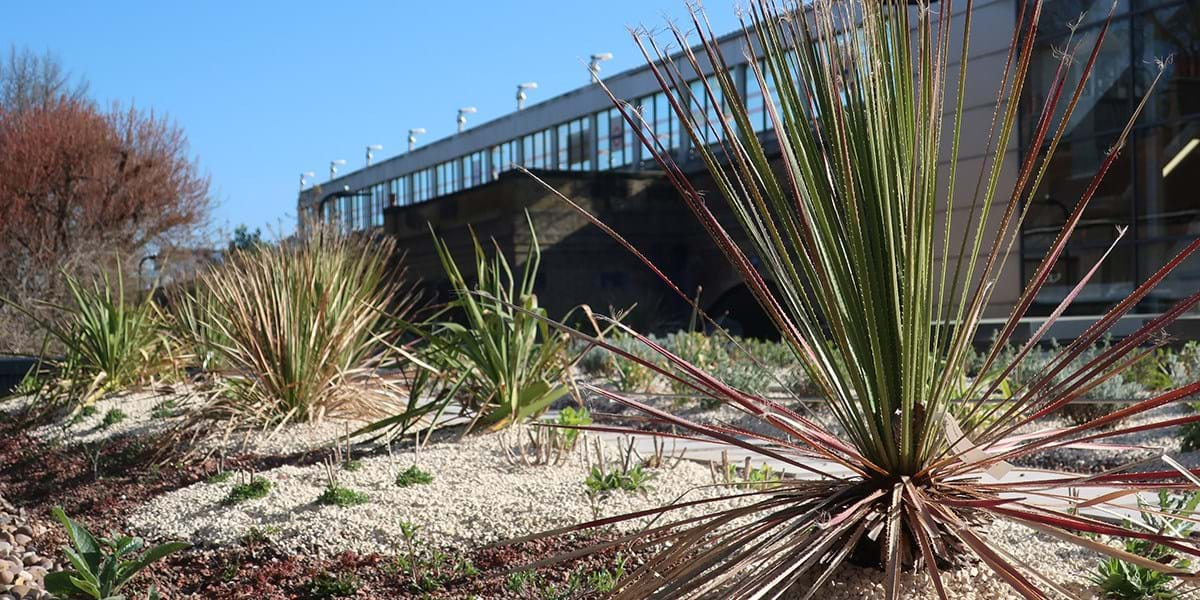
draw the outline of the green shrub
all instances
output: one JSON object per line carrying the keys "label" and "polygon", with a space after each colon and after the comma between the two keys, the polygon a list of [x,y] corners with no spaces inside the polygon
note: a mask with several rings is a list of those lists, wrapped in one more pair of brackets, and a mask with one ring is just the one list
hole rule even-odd
{"label": "green shrub", "polygon": [[490,258],[477,238],[473,237],[474,263],[474,285],[470,284],[454,260],[446,242],[434,236],[437,252],[454,293],[447,311],[462,322],[446,321],[436,324],[424,339],[430,346],[429,357],[445,372],[461,379],[467,406],[475,415],[468,429],[483,428],[493,431],[541,414],[556,400],[568,392],[564,381],[574,360],[566,355],[569,348],[567,336],[551,327],[534,291],[540,260],[539,242],[528,216],[530,239],[522,273],[518,280],[498,245]]}
{"label": "green shrub", "polygon": [[[1174,579],[1171,575],[1113,557],[1104,559],[1088,579],[1100,589],[1100,597],[1110,600],[1168,600],[1180,597]],[[1141,515],[1142,525],[1153,534],[1187,536],[1196,526],[1192,521],[1197,506],[1200,502],[1200,493],[1193,492],[1183,495],[1174,495],[1163,489],[1158,495],[1157,515],[1142,508]],[[1148,560],[1180,569],[1189,569],[1192,560],[1179,557],[1176,550],[1143,539],[1129,539],[1122,542],[1125,551]],[[1132,525],[1127,521],[1126,526]]]}
{"label": "green shrub", "polygon": [[572,340],[571,344],[572,350],[579,354],[579,358],[576,364],[586,374],[595,377],[610,376],[611,365],[606,350],[595,346],[583,340]]}
{"label": "green shrub", "polygon": [[460,555],[452,556],[436,548],[429,548],[418,536],[419,527],[408,521],[401,521],[400,526],[405,549],[397,558],[395,565],[396,574],[410,579],[408,586],[411,591],[419,593],[431,593],[441,588],[445,582],[462,577],[473,577],[479,573],[471,561]]}
{"label": "green shrub", "polygon": [[230,490],[222,504],[229,506],[243,503],[252,500],[264,498],[269,494],[273,487],[272,483],[268,480],[262,477],[252,476],[249,480],[235,485]]}
{"label": "green shrub", "polygon": [[[187,543],[171,542],[148,548],[141,538],[112,534],[107,538],[96,538],[86,528],[69,518],[60,507],[54,507],[51,512],[53,517],[61,523],[73,548],[64,550],[71,568],[46,574],[44,581],[46,591],[65,600],[85,599],[98,600],[119,600],[125,598],[118,593],[142,570],[169,555],[189,547]],[[151,599],[159,597],[152,585],[148,593]]]}
{"label": "green shrub", "polygon": [[44,389],[54,380],[51,372],[43,367],[42,361],[40,359],[38,365],[28,371],[11,391],[8,395],[13,397],[30,396],[37,394]]}
{"label": "green shrub", "polygon": [[414,485],[423,485],[432,483],[434,476],[414,465],[397,475],[395,482],[396,486],[407,487]]}
{"label": "green shrub", "polygon": [[317,504],[335,506],[343,508],[364,504],[370,501],[369,495],[342,486],[327,486],[317,500]]}
{"label": "green shrub", "polygon": [[615,588],[617,584],[625,575],[625,565],[628,558],[622,555],[618,555],[615,560],[612,570],[605,568],[600,568],[589,573],[587,577],[588,585],[592,591],[602,594],[606,594],[612,592]]}
{"label": "green shrub", "polygon": [[95,405],[86,405],[79,407],[69,421],[69,424],[74,425],[82,422],[89,417],[95,415],[98,411]]}
{"label": "green shrub", "polygon": [[125,390],[143,384],[162,371],[168,363],[164,351],[165,347],[160,314],[152,300],[153,292],[147,293],[139,300],[129,300],[135,292],[127,289],[118,263],[115,278],[105,274],[86,284],[70,274],[63,274],[69,293],[69,304],[62,305],[42,303],[37,308],[49,309],[53,317],[41,318],[33,307],[25,307],[3,300],[22,312],[65,348],[64,359],[52,365],[57,377],[51,384],[41,387],[50,406],[88,406],[109,392]]}
{"label": "green shrub", "polygon": [[230,480],[233,475],[233,471],[226,470],[222,470],[208,477],[205,481],[210,484],[224,483]]}
{"label": "green shrub", "polygon": [[508,573],[505,578],[505,588],[509,593],[522,596],[532,593],[541,595],[545,592],[541,591],[548,586],[543,577],[535,571],[529,570],[524,570]]}
{"label": "green shrub", "polygon": [[655,363],[658,359],[653,354],[643,343],[628,335],[619,334],[611,337],[610,344],[637,357],[642,361],[629,358],[614,352],[608,354],[610,369],[614,378],[613,383],[618,390],[625,392],[651,392],[659,376],[646,362]]}
{"label": "green shrub", "polygon": [[620,469],[606,470],[599,467],[592,467],[588,476],[585,481],[585,485],[593,492],[603,492],[616,490],[629,491],[646,491],[650,476],[641,465],[635,465],[626,469]]}
{"label": "green shrub", "polygon": [[1134,364],[1122,375],[1125,379],[1135,384],[1144,390],[1157,392],[1169,390],[1173,387],[1173,382],[1168,365],[1172,351],[1165,348],[1160,348]]}
{"label": "green shrub", "polygon": [[335,575],[326,571],[319,574],[310,580],[302,588],[308,599],[319,600],[353,597],[357,595],[361,584],[358,578],[352,574],[344,573]]}
{"label": "green shrub", "polygon": [[271,536],[278,534],[280,530],[278,526],[267,526],[260,528],[253,525],[239,540],[240,545],[252,547],[266,544],[271,541]]}
{"label": "green shrub", "polygon": [[[1185,423],[1181,428],[1181,450],[1185,452],[1200,450],[1200,422]],[[1200,413],[1200,401],[1187,404],[1192,413]]]}
{"label": "green shrub", "polygon": [[164,419],[173,418],[179,416],[184,410],[177,399],[173,397],[169,397],[158,403],[151,409],[151,417],[155,419]]}
{"label": "green shrub", "polygon": [[1200,380],[1200,342],[1190,341],[1176,351],[1167,354],[1164,364],[1164,368],[1168,374],[1173,386],[1178,387]]}
{"label": "green shrub", "polygon": [[107,428],[127,420],[128,416],[124,411],[119,408],[112,408],[106,412],[102,420],[101,427]]}
{"label": "green shrub", "polygon": [[[560,425],[572,427],[584,427],[593,423],[590,413],[587,408],[583,407],[576,409],[572,407],[564,407],[559,413],[556,423]],[[574,448],[581,432],[579,429],[556,429],[555,435],[560,436],[566,443],[566,447]]]}

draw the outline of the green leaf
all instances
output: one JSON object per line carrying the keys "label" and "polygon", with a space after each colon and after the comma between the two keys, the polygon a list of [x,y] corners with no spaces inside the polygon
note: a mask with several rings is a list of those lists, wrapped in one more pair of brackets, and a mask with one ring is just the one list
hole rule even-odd
{"label": "green leaf", "polygon": [[169,555],[190,547],[190,544],[183,542],[169,542],[151,548],[144,553],[138,560],[132,561],[123,566],[120,579],[117,584],[116,589],[118,590],[122,587],[137,573],[149,565]]}
{"label": "green leaf", "polygon": [[[100,552],[100,545],[92,534],[84,527],[68,517],[61,507],[56,506],[51,509],[51,515],[64,526],[68,537],[75,549],[85,556],[92,555],[98,556]],[[94,563],[87,564],[94,571],[98,565],[98,561]]]}
{"label": "green leaf", "polygon": [[78,574],[74,571],[66,570],[48,573],[44,577],[43,583],[46,591],[61,598],[68,598],[79,591],[72,582],[72,578]]}

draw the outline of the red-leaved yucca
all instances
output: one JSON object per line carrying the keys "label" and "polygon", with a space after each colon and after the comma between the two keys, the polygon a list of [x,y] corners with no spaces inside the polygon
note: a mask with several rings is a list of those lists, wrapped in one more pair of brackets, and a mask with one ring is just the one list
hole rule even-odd
{"label": "red-leaved yucca", "polygon": [[[972,3],[877,0],[820,1],[785,6],[758,0],[743,19],[745,45],[760,49],[765,61],[747,63],[760,90],[778,89],[763,101],[778,142],[777,159],[763,146],[703,13],[691,13],[702,43],[691,50],[686,34],[672,26],[681,53],[669,56],[648,33],[635,34],[681,125],[742,231],[736,238],[709,209],[710,202],[686,175],[633,105],[612,98],[686,204],[739,273],[819,391],[838,426],[832,429],[786,406],[733,389],[643,336],[636,336],[661,356],[651,362],[594,338],[589,340],[763,422],[755,431],[693,422],[601,388],[592,391],[642,411],[657,431],[673,427],[679,437],[714,442],[785,463],[800,475],[770,489],[726,493],[741,502],[731,509],[715,500],[694,500],[532,536],[557,536],[645,516],[658,516],[650,526],[570,555],[627,545],[652,551],[647,560],[618,583],[612,595],[623,598],[762,597],[815,594],[850,556],[873,552],[885,572],[886,596],[899,596],[899,572],[912,566],[927,574],[938,594],[948,598],[939,567],[973,556],[1028,599],[1066,591],[1034,567],[1019,564],[979,533],[981,525],[998,518],[1130,563],[1189,579],[1195,574],[1097,542],[1094,535],[1151,541],[1183,556],[1200,556],[1195,543],[1181,537],[1122,526],[1097,514],[1117,514],[1143,491],[1196,489],[1197,476],[1165,457],[1154,470],[1133,473],[1129,468],[1031,481],[1006,476],[1012,460],[1063,447],[1095,447],[1121,434],[1200,421],[1190,416],[1131,427],[1119,422],[1200,392],[1200,381],[1145,399],[1076,426],[1030,434],[1029,428],[1160,346],[1162,329],[1200,300],[1196,292],[1088,360],[1078,360],[1199,245],[1192,243],[1064,347],[1039,377],[1014,391],[1011,403],[985,402],[1070,305],[1098,269],[1087,270],[1029,339],[999,360],[1061,255],[1146,101],[1139,104],[1027,283],[984,357],[981,372],[1001,374],[963,385],[973,342],[997,280],[1010,258],[1031,195],[1038,187],[1086,85],[1109,25],[1106,20],[1091,42],[1069,41],[1027,146],[1050,150],[1021,158],[1014,188],[1000,190],[999,177],[1016,121],[1042,6],[1041,0],[1021,1],[981,167],[970,198],[955,198]],[[663,278],[662,272],[614,231],[592,219]],[[702,518],[671,518],[682,507],[712,506]],[[690,79],[710,65],[715,76],[692,88]],[[704,94],[715,114],[692,110]],[[955,206],[970,206],[968,217],[951,219]]]}

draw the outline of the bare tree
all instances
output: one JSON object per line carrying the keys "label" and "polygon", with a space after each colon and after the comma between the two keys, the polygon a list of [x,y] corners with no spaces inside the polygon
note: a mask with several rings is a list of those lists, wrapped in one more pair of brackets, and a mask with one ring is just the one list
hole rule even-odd
{"label": "bare tree", "polygon": [[61,99],[85,102],[88,96],[89,83],[84,77],[74,78],[64,68],[56,55],[48,51],[39,55],[26,47],[18,48],[13,44],[4,60],[0,62],[0,112],[23,112],[36,107],[44,107]]}
{"label": "bare tree", "polygon": [[[192,239],[197,228],[206,222],[210,205],[209,179],[190,156],[186,135],[175,123],[152,112],[116,106],[102,113],[92,102],[62,97],[18,111],[0,111],[0,295],[14,300],[59,300],[62,293],[60,271],[94,270],[98,265],[111,265],[115,256],[134,262],[145,253]],[[12,310],[0,313],[0,351],[36,350],[37,338],[12,319]]]}

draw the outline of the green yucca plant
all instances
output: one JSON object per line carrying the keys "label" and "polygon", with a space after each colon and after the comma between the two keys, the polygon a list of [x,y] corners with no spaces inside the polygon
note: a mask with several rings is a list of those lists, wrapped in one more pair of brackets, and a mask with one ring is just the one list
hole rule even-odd
{"label": "green yucca plant", "polygon": [[[1107,19],[1092,39],[1068,43],[1029,146],[1050,149],[1021,159],[1014,188],[1001,191],[1000,180],[1027,75],[1042,1],[1021,1],[982,169],[966,220],[954,215],[957,164],[973,3],[860,0],[779,3],[757,0],[743,20],[746,47],[761,49],[765,66],[749,61],[779,146],[776,160],[758,137],[717,42],[698,9],[691,19],[702,40],[698,50],[690,49],[686,34],[672,26],[681,54],[668,57],[648,33],[636,36],[692,146],[740,228],[740,242],[712,212],[713,195],[698,191],[635,108],[612,98],[686,204],[737,270],[792,351],[838,424],[831,429],[778,403],[737,390],[642,335],[638,337],[668,363],[644,362],[665,376],[762,420],[757,431],[696,423],[599,387],[591,391],[645,412],[655,431],[671,426],[688,438],[738,447],[801,473],[766,491],[739,494],[740,506],[673,523],[668,515],[679,506],[709,505],[704,499],[623,517],[661,516],[653,526],[572,554],[624,543],[659,549],[613,590],[619,598],[767,597],[816,594],[848,557],[875,558],[885,572],[886,597],[898,598],[900,571],[915,566],[927,574],[940,597],[948,598],[939,568],[974,556],[1026,598],[1047,598],[1058,586],[1035,566],[1015,564],[976,530],[982,522],[1000,518],[1127,562],[1182,578],[1195,576],[1187,570],[1139,557],[1081,534],[1145,540],[1184,554],[1200,555],[1193,542],[1171,532],[1148,532],[1095,518],[1143,490],[1195,488],[1200,479],[1176,463],[1157,471],[1072,474],[1037,482],[1008,478],[1011,460],[1054,448],[1101,446],[1111,436],[1200,420],[1200,415],[1107,430],[1105,426],[1200,392],[1197,381],[1066,429],[1026,433],[1022,429],[1061,409],[1154,350],[1161,328],[1200,302],[1199,291],[1081,364],[1075,361],[1200,245],[1197,239],[1058,353],[1035,380],[1013,390],[1009,402],[991,402],[1000,386],[1097,272],[1090,269],[1007,364],[997,360],[1049,276],[1104,176],[1127,140],[1129,127],[1113,136],[1111,150],[1027,284],[977,371],[986,374],[962,389],[972,342],[1025,215],[1028,197],[1037,189],[1088,80],[1108,28]],[[689,298],[618,234],[593,217],[592,221],[630,249],[684,300]],[[619,521],[613,517],[540,535],[566,534]],[[576,336],[633,360],[638,356],[577,331]],[[689,74],[709,71],[716,75],[692,86]],[[1073,60],[1082,73],[1077,84],[1067,85]],[[957,71],[957,88],[945,87],[949,72]],[[1068,489],[1086,492],[1091,501],[1068,495]],[[707,104],[717,114],[692,109]]]}
{"label": "green yucca plant", "polygon": [[454,294],[447,308],[449,314],[462,321],[444,321],[434,326],[427,336],[434,363],[444,371],[459,377],[469,399],[467,406],[474,414],[469,430],[479,427],[495,430],[540,414],[569,391],[565,379],[570,363],[567,336],[549,326],[534,290],[540,259],[540,250],[532,222],[526,214],[530,232],[529,250],[518,280],[497,244],[491,257],[472,233],[475,267],[475,283],[471,284],[455,262],[446,243],[435,236],[435,245]]}
{"label": "green yucca plant", "polygon": [[196,416],[201,419],[220,418],[243,424],[278,426],[288,423],[317,421],[327,417],[369,417],[389,413],[394,407],[395,389],[379,369],[408,354],[400,342],[412,300],[401,274],[393,273],[387,264],[394,251],[393,243],[384,239],[352,237],[331,229],[319,229],[300,238],[232,254],[226,261],[200,277],[194,291],[185,292],[177,299],[175,312],[176,335],[195,350],[196,363],[212,367],[214,398]]}
{"label": "green yucca plant", "polygon": [[34,308],[11,304],[36,323],[65,349],[63,359],[52,368],[57,377],[49,378],[39,391],[54,404],[69,404],[79,407],[90,405],[107,393],[123,390],[145,383],[166,366],[160,313],[153,301],[153,290],[136,299],[131,298],[131,291],[127,290],[118,262],[114,277],[105,272],[88,282],[67,273],[63,273],[68,293],[68,302],[62,304],[42,302],[40,308],[48,309],[52,316],[42,318]]}

